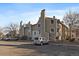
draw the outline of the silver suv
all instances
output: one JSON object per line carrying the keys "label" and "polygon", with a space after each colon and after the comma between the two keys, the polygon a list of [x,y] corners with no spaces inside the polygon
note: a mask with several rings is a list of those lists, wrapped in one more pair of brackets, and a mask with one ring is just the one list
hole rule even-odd
{"label": "silver suv", "polygon": [[47,40],[43,37],[38,37],[40,38],[36,37],[33,42],[35,44],[40,44],[41,45],[50,43],[49,42],[49,40]]}

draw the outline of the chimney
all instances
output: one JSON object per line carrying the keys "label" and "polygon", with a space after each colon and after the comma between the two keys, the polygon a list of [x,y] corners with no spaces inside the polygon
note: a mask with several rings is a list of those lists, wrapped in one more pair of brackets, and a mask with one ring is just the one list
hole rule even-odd
{"label": "chimney", "polygon": [[44,9],[42,10],[41,11],[41,17],[45,17],[45,9]]}
{"label": "chimney", "polygon": [[55,16],[53,16],[53,19],[55,19]]}

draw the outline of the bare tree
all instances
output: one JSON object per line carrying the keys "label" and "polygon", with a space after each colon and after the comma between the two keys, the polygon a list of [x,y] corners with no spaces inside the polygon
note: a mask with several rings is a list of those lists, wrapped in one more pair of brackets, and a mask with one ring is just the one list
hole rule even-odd
{"label": "bare tree", "polygon": [[18,24],[11,23],[10,25],[9,23],[9,25],[5,27],[5,32],[9,33],[11,36],[11,37],[15,37],[18,31],[18,27],[19,29]]}
{"label": "bare tree", "polygon": [[[72,33],[72,29],[74,26],[75,25],[79,23],[79,13],[70,11],[67,13],[66,13],[63,19],[66,25],[67,24],[69,27],[69,36],[70,38],[68,39],[71,39]],[[78,24],[78,26],[79,26],[79,25]]]}
{"label": "bare tree", "polygon": [[4,33],[3,34],[3,29],[4,28],[0,27],[0,38],[3,37]]}
{"label": "bare tree", "polygon": [[78,20],[79,14],[79,13],[70,11],[67,13],[66,13],[63,19],[65,23],[65,24],[70,25],[68,24],[74,25],[74,23]]}

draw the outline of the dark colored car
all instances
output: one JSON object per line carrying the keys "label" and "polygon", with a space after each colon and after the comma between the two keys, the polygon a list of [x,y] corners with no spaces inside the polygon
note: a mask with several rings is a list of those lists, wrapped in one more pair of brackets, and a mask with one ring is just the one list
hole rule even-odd
{"label": "dark colored car", "polygon": [[8,41],[15,41],[19,39],[17,38],[4,38],[1,40]]}

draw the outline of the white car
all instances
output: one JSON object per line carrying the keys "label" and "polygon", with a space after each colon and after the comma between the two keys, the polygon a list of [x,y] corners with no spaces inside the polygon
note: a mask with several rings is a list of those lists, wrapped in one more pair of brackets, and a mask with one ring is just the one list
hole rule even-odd
{"label": "white car", "polygon": [[39,37],[39,38],[36,37],[33,42],[35,44],[40,44],[41,45],[50,43],[49,42],[49,40],[47,40],[43,37]]}

